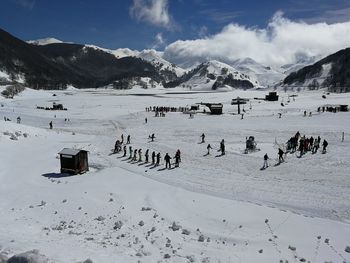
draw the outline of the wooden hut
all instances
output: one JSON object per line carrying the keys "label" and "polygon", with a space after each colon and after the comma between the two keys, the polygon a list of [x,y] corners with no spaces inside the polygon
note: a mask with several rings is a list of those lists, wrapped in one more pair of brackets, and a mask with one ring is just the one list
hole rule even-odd
{"label": "wooden hut", "polygon": [[279,95],[278,97],[277,92],[269,92],[269,94],[265,96],[265,100],[270,101],[278,101]]}
{"label": "wooden hut", "polygon": [[77,174],[81,174],[86,172],[89,170],[88,163],[88,152],[84,150],[65,148],[59,152],[60,158],[61,169],[61,173]]}

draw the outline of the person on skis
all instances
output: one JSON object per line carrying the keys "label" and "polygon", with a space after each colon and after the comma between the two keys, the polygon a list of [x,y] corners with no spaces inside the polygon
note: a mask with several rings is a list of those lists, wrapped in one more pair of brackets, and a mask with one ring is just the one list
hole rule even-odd
{"label": "person on skis", "polygon": [[145,153],[145,163],[148,163],[149,161],[149,149],[147,149]]}
{"label": "person on skis", "polygon": [[221,155],[225,155],[225,148],[224,139],[222,139],[222,141],[220,143],[220,147]]}
{"label": "person on skis", "polygon": [[322,144],[323,148],[322,153],[326,153],[326,149],[328,145],[328,143],[324,138],[324,140]]}
{"label": "person on skis", "polygon": [[207,146],[207,155],[210,155],[210,149],[212,149],[211,145],[209,143]]}
{"label": "person on skis", "polygon": [[205,135],[206,134],[202,133],[201,138],[201,143],[205,143]]}
{"label": "person on skis", "polygon": [[267,152],[264,156],[264,162],[263,169],[266,169],[268,166],[268,162],[269,156],[268,158]]}

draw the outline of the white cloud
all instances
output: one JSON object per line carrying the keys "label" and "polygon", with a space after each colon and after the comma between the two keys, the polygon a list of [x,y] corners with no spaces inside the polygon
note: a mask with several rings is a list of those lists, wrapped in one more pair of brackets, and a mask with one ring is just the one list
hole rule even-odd
{"label": "white cloud", "polygon": [[154,49],[164,48],[165,42],[164,38],[163,37],[162,33],[157,33],[155,37],[155,41],[152,47]]}
{"label": "white cloud", "polygon": [[266,65],[274,65],[278,66],[295,62],[297,58],[304,55],[309,56],[326,56],[339,50],[350,46],[350,22],[337,23],[333,24],[321,23],[308,24],[301,21],[292,21],[283,17],[282,13],[278,12],[273,17],[266,28],[261,29],[257,28],[250,28],[236,24],[230,24],[225,27],[217,34],[201,39],[181,41],[177,41],[167,46],[165,50],[165,58],[175,63],[183,63],[190,58],[200,61],[211,59],[219,59],[226,62],[248,57]]}
{"label": "white cloud", "polygon": [[175,24],[173,19],[169,13],[169,9],[168,0],[133,0],[133,4],[130,10],[130,15],[135,18],[139,21],[143,21],[160,27],[164,27],[168,29],[171,29],[175,27]]}

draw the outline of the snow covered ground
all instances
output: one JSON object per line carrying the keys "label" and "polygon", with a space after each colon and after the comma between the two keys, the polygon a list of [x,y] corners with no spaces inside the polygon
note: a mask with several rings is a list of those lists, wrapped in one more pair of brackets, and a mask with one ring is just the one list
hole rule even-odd
{"label": "snow covered ground", "polygon": [[[36,91],[27,89],[13,100],[0,99],[0,200],[0,259],[37,248],[49,262],[81,262],[88,258],[95,262],[335,262],[350,262],[350,253],[345,251],[350,244],[350,152],[350,113],[316,113],[317,107],[327,104],[350,104],[350,94],[332,94],[323,99],[320,92],[301,92],[294,101],[282,92],[280,102],[253,101],[254,97],[264,97],[266,91],[244,91],[187,93],[180,90],[151,90],[135,89],[126,91],[100,90],[77,90],[72,88],[65,91]],[[172,157],[179,148],[183,154],[180,168],[165,170],[163,164],[155,168],[143,163],[133,163],[119,155],[110,155],[115,140],[130,133],[132,148],[161,152],[162,158],[167,151]],[[307,154],[300,159],[295,155],[287,155],[285,163],[277,165],[277,148],[298,131],[307,136],[321,136],[329,141],[328,154]],[[82,148],[89,151],[90,172],[79,176],[61,177],[57,152],[66,147]],[[188,106],[197,102],[220,102],[224,104],[224,115],[216,116],[197,113],[193,119],[183,113],[167,113],[165,117],[154,117],[154,113],[144,111],[147,106]],[[238,115],[236,106],[230,105],[231,99],[238,96],[252,99],[245,107],[244,120]],[[244,155],[245,137],[254,135],[261,151]],[[48,111],[36,109],[36,106],[51,106],[53,102],[62,103],[68,111]],[[225,139],[227,155],[219,157],[216,150],[221,139]],[[261,172],[265,152],[270,156],[270,167]],[[215,148],[210,155],[205,156],[208,142]],[[201,133],[206,133],[206,144],[199,144]],[[313,112],[312,117],[303,117],[304,110]],[[149,142],[148,135],[154,133],[156,137],[154,142]],[[22,124],[15,124],[17,116],[21,116]],[[49,121],[53,121],[53,130],[48,129]],[[345,132],[345,141],[341,142],[342,132]],[[4,115],[13,121],[3,121]]]}

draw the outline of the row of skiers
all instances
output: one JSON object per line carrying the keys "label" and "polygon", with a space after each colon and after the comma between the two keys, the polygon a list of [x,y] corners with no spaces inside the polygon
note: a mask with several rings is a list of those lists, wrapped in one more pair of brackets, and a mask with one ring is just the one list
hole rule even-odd
{"label": "row of skiers", "polygon": [[[149,157],[150,158],[151,156],[151,164],[155,166],[159,166],[160,164],[161,158],[161,154],[159,151],[156,155],[156,152],[154,151],[150,154],[149,150],[148,148],[145,152],[143,156],[142,151],[142,149],[133,149],[132,146],[129,146],[129,159],[135,162],[141,162],[144,160],[145,164],[150,163]],[[174,157],[175,162],[174,163],[174,167],[179,167],[179,165],[181,161],[181,153],[179,149],[178,149],[175,154],[175,156],[172,158],[167,152],[164,157],[165,164],[165,168],[171,169],[171,159],[173,159]],[[124,145],[123,150],[123,157],[127,157],[127,147],[128,146]]]}
{"label": "row of skiers", "polygon": [[[114,148],[113,153],[117,153],[121,151],[122,150],[122,146],[124,142],[124,136],[123,133],[121,136],[121,140],[118,139],[116,140]],[[126,140],[126,144],[130,144],[131,137],[132,136],[128,135]]]}
{"label": "row of skiers", "polygon": [[[313,154],[317,152],[319,148],[321,143],[321,139],[319,135],[317,138],[313,138],[312,136],[309,138],[300,135],[299,130],[295,135],[288,140],[287,145],[287,151],[294,152],[299,151],[301,156],[307,152],[307,151],[311,151]],[[327,140],[324,139],[322,143],[322,153],[326,153],[326,151],[328,144]]]}
{"label": "row of skiers", "polygon": [[159,106],[149,106],[151,107],[146,107],[146,112],[152,112],[150,111],[157,112],[184,112],[188,110],[188,108],[186,107],[175,107]]}

